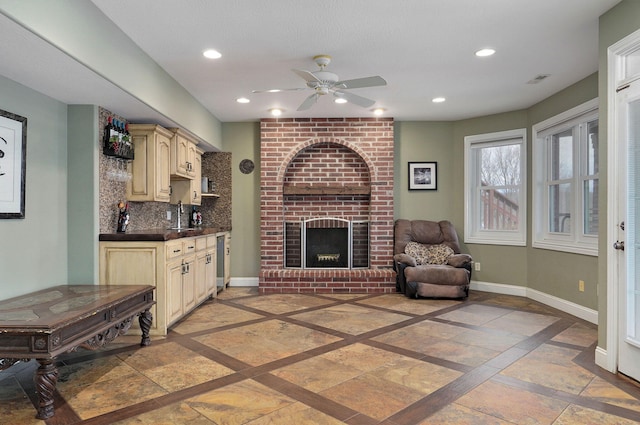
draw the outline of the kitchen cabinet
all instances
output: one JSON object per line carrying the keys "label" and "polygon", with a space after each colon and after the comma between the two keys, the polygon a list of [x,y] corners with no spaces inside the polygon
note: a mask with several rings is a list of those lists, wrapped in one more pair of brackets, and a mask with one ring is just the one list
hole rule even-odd
{"label": "kitchen cabinet", "polygon": [[216,269],[215,234],[183,238],[167,241],[101,241],[99,250],[100,262],[100,285],[117,285],[150,284],[156,287],[155,294],[156,304],[152,310],[153,318],[152,326],[150,331],[152,335],[167,335],[167,329],[207,299],[217,294],[215,283]]}
{"label": "kitchen cabinet", "polygon": [[177,204],[180,200],[183,204],[196,205],[201,205],[202,200],[201,181],[201,164],[203,151],[196,147],[193,162],[194,166],[195,178],[191,180],[183,180],[171,179],[171,191],[170,204]]}
{"label": "kitchen cabinet", "polygon": [[205,238],[199,238],[196,240],[197,244],[196,251],[195,293],[196,303],[204,301],[209,295],[216,292],[215,282],[216,276],[216,259],[215,236],[209,236]]}
{"label": "kitchen cabinet", "polygon": [[131,163],[132,178],[127,182],[127,199],[131,201],[147,201],[170,202],[170,176],[169,172],[171,139],[174,134],[159,125],[149,124],[129,124],[129,130],[134,148],[135,155]]}
{"label": "kitchen cabinet", "polygon": [[171,138],[171,158],[170,171],[172,178],[177,179],[183,178],[191,180],[196,178],[196,166],[195,162],[197,142],[194,141],[194,137],[182,129],[175,128],[171,128],[173,135]]}

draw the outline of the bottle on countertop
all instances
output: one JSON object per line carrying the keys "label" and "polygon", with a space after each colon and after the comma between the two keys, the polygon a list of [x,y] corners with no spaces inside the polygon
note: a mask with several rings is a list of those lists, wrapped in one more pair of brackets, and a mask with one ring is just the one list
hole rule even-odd
{"label": "bottle on countertop", "polygon": [[124,233],[128,225],[130,216],[129,215],[129,203],[124,204],[123,202],[119,202],[118,205],[119,211],[117,227],[117,233]]}

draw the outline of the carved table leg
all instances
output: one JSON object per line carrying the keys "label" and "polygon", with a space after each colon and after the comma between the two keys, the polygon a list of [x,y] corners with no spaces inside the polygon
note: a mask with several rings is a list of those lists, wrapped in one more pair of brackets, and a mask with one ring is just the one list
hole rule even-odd
{"label": "carved table leg", "polygon": [[42,419],[46,419],[52,417],[54,414],[53,395],[56,387],[58,376],[58,370],[53,359],[37,359],[40,365],[34,376],[34,380],[38,397],[38,412],[35,418]]}
{"label": "carved table leg", "polygon": [[147,309],[139,315],[139,324],[142,331],[141,346],[146,346],[150,345],[150,340],[149,333],[152,322],[152,315],[149,309]]}

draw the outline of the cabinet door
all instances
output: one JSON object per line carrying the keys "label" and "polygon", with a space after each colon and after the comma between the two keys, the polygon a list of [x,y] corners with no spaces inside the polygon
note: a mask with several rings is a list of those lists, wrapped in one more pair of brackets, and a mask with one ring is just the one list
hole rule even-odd
{"label": "cabinet door", "polygon": [[196,177],[196,163],[197,151],[196,144],[190,141],[187,146],[186,175],[187,173],[188,178],[195,179]]}
{"label": "cabinet door", "polygon": [[155,192],[156,201],[161,201],[168,202],[170,198],[170,139],[164,135],[160,134],[156,134],[156,153],[155,182]]}
{"label": "cabinet door", "polygon": [[177,133],[172,140],[172,150],[173,156],[171,162],[171,174],[175,176],[187,178],[188,176],[188,166],[189,146],[191,143],[183,136]]}
{"label": "cabinet door", "polygon": [[202,194],[201,175],[202,175],[201,168],[201,154],[196,151],[193,162],[193,170],[194,178],[191,182],[191,187],[192,205],[201,205],[202,198]]}
{"label": "cabinet door", "polygon": [[216,251],[215,246],[207,250],[208,260],[206,264],[205,280],[206,290],[207,295],[217,296],[216,283],[216,274],[217,276],[216,267]]}
{"label": "cabinet door", "polygon": [[170,149],[170,133],[165,129],[157,125],[131,124],[130,129],[132,142],[135,149],[135,156],[131,163],[132,178],[127,182],[127,199],[131,201],[151,201],[168,202],[170,194],[170,178],[169,171]]}
{"label": "cabinet door", "polygon": [[185,269],[183,276],[182,274],[183,294],[183,313],[185,314],[196,306],[195,287],[195,276],[196,272],[195,255],[191,255],[183,258],[183,265]]}
{"label": "cabinet door", "polygon": [[208,257],[208,253],[205,249],[205,251],[199,251],[196,256],[195,273],[195,292],[196,302],[199,303],[205,300],[208,296],[206,282],[206,276],[208,264],[207,265]]}
{"label": "cabinet door", "polygon": [[[162,246],[157,243],[138,243],[134,242],[120,243],[100,242],[100,259],[99,263],[100,285],[154,285],[157,289],[154,297],[158,303],[151,308],[153,318],[151,330],[152,335],[164,335],[166,331],[166,323],[164,317],[164,305],[158,304],[164,301],[164,282],[158,280],[162,273],[162,269],[158,270],[157,265],[162,255]],[[137,323],[132,326],[137,329]]]}
{"label": "cabinet door", "polygon": [[167,301],[167,323],[171,324],[183,316],[183,266],[181,258],[167,263],[166,269]]}

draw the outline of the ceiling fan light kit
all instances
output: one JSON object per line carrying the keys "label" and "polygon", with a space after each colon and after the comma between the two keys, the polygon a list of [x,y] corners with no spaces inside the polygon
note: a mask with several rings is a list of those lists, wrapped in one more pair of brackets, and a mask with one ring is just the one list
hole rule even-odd
{"label": "ceiling fan light kit", "polygon": [[373,76],[341,81],[337,75],[324,69],[331,63],[331,56],[327,55],[317,55],[312,58],[320,69],[316,71],[311,71],[296,69],[291,70],[306,81],[306,88],[253,90],[253,93],[277,92],[287,90],[300,90],[311,89],[315,92],[308,96],[297,109],[299,111],[309,110],[317,101],[320,97],[331,93],[335,98],[336,103],[344,103],[349,102],[362,107],[367,108],[375,104],[375,100],[369,99],[344,90],[369,87],[384,86],[388,83],[380,76]]}

